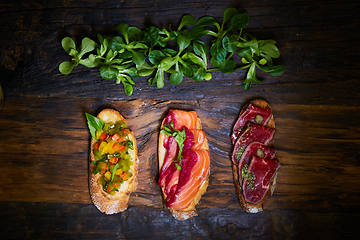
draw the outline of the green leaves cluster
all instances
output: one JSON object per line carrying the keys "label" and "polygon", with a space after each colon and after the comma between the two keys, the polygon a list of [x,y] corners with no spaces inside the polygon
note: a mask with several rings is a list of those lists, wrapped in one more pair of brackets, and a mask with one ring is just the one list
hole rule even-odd
{"label": "green leaves cluster", "polygon": [[[63,48],[72,58],[71,62],[66,61],[60,64],[59,69],[62,74],[69,74],[79,63],[89,68],[98,67],[102,78],[106,80],[113,80],[118,84],[122,83],[127,96],[132,95],[134,83],[133,79],[137,77],[148,77],[148,85],[155,85],[159,88],[163,88],[165,84],[165,76],[168,75],[170,84],[180,84],[185,76],[196,81],[210,80],[212,76],[211,71],[218,71],[229,73],[244,69],[248,69],[246,76],[243,83],[245,89],[249,89],[251,84],[260,82],[256,77],[256,69],[267,72],[273,76],[280,76],[284,71],[284,67],[280,65],[273,65],[273,59],[279,58],[280,53],[274,40],[258,40],[248,34],[244,33],[243,29],[248,25],[249,17],[247,13],[240,13],[234,8],[225,9],[223,20],[220,25],[212,16],[201,17],[197,21],[192,15],[184,15],[176,29],[159,28],[155,26],[151,26],[143,30],[133,26],[122,23],[117,26],[119,36],[110,36],[104,37],[98,33],[98,43],[88,38],[83,39],[80,48],[76,48],[74,41],[66,36],[62,41]],[[210,45],[204,42],[204,36],[213,36]],[[234,60],[235,56],[242,60],[238,63]],[[214,68],[209,68],[208,58],[211,64]]]}

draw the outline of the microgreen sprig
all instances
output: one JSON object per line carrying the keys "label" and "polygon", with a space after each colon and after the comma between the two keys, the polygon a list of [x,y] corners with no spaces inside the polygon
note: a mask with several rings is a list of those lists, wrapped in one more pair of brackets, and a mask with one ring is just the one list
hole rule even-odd
{"label": "microgreen sprig", "polygon": [[174,123],[172,122],[168,125],[165,124],[163,130],[162,128],[161,133],[165,134],[165,135],[174,137],[174,139],[178,144],[179,150],[178,155],[176,160],[173,160],[177,169],[180,170],[181,170],[182,164],[182,153],[184,145],[184,142],[186,138],[186,133],[184,128],[182,131],[180,131],[174,128]]}

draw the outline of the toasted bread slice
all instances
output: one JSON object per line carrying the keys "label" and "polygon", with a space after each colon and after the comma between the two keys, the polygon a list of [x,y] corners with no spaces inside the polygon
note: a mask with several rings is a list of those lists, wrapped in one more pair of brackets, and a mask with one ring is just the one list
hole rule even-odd
{"label": "toasted bread slice", "polygon": [[[129,200],[130,194],[136,190],[137,182],[138,162],[137,153],[137,149],[136,140],[132,131],[131,130],[128,136],[133,143],[133,150],[129,149],[129,153],[134,164],[130,168],[130,172],[134,175],[120,185],[119,191],[112,195],[104,191],[101,185],[97,181],[101,176],[100,172],[94,175],[89,171],[89,182],[90,194],[92,201],[97,208],[102,212],[106,214],[113,214],[121,212],[127,209]],[[126,121],[122,115],[118,111],[111,109],[104,109],[99,113],[97,117],[106,123],[114,123],[118,121]],[[95,161],[94,157],[93,148],[95,141],[94,139],[91,140],[90,155],[90,162]]]}
{"label": "toasted bread slice", "polygon": [[[198,191],[193,200],[188,207],[180,211],[172,208],[168,208],[170,212],[176,219],[181,220],[185,220],[198,215],[195,207],[196,207],[202,196],[205,193],[208,186],[210,171],[210,169],[205,179],[202,183]],[[166,135],[160,132],[159,136],[158,151],[159,171],[160,173],[165,157],[166,153],[166,149],[163,145],[164,140]],[[205,138],[203,144],[201,148],[203,150],[209,150],[207,138]],[[201,122],[199,118],[197,120],[197,129],[201,130],[202,128]],[[165,187],[161,188],[164,200],[167,196],[165,192]],[[163,128],[164,124],[164,119],[161,125],[161,129]]]}
{"label": "toasted bread slice", "polygon": [[[239,181],[239,172],[238,165],[232,163],[233,174],[234,178],[235,186],[240,203],[241,207],[247,212],[251,213],[255,213],[259,212],[263,210],[263,203],[267,197],[265,196],[261,203],[256,204],[252,204],[245,201]],[[250,102],[255,105],[263,108],[270,107],[269,103],[264,100],[260,99],[257,99]],[[267,194],[271,194],[274,192],[276,181],[277,174],[276,173],[270,185],[269,190]],[[275,128],[275,123],[274,118],[272,113],[271,117],[266,126],[273,128]]]}

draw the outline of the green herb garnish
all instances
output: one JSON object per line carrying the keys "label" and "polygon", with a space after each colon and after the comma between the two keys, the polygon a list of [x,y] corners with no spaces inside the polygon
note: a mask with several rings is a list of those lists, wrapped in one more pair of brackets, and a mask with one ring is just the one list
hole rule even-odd
{"label": "green herb garnish", "polygon": [[237,153],[236,154],[236,159],[239,160],[240,160],[243,153],[245,149],[244,147],[240,147]]}
{"label": "green herb garnish", "polygon": [[[282,65],[273,65],[273,60],[281,56],[274,40],[258,40],[254,37],[244,32],[244,28],[248,25],[249,17],[247,13],[240,13],[236,8],[229,8],[224,11],[224,15],[221,24],[213,17],[207,15],[196,20],[192,15],[184,15],[181,19],[179,26],[175,29],[152,26],[145,29],[140,29],[134,26],[129,26],[125,23],[117,24],[118,35],[105,37],[99,34],[97,35],[98,43],[87,37],[82,39],[81,46],[77,48],[75,42],[69,37],[62,38],[62,47],[71,57],[71,61],[64,61],[59,66],[59,71],[66,75],[71,73],[79,64],[89,68],[99,67],[100,77],[106,80],[113,80],[118,84],[122,83],[126,95],[131,96],[133,92],[134,78],[141,76],[148,77],[148,85],[155,85],[159,88],[163,88],[165,84],[165,73],[169,73],[169,83],[174,84],[180,84],[185,76],[196,81],[210,80],[212,76],[211,71],[218,71],[229,73],[244,69],[248,69],[243,85],[245,89],[249,89],[252,84],[260,82],[255,75],[257,69],[268,73],[273,76],[280,76],[285,70]],[[209,44],[203,41],[207,36],[213,37]],[[209,68],[208,59],[210,54],[210,64],[216,68]],[[240,57],[241,61],[235,62],[236,57]]]}
{"label": "green herb garnish", "polygon": [[251,189],[254,190],[255,186],[254,180],[255,182],[255,176],[252,174],[254,173],[248,172],[248,167],[249,167],[246,163],[241,170],[242,180],[243,178],[243,180],[247,178],[248,180],[247,182]]}
{"label": "green herb garnish", "polygon": [[117,162],[116,164],[112,169],[111,174],[112,174],[110,183],[111,182],[112,182],[114,178],[117,168],[118,170],[119,165]]}
{"label": "green herb garnish", "polygon": [[164,125],[164,129],[161,130],[161,134],[162,133],[168,136],[173,136],[175,140],[178,144],[179,148],[178,156],[176,160],[173,160],[177,169],[180,170],[181,170],[182,164],[182,153],[184,145],[184,142],[186,138],[186,133],[184,128],[182,131],[180,131],[175,129],[174,126],[173,122],[171,122],[170,125]]}
{"label": "green herb garnish", "polygon": [[102,130],[105,124],[103,121],[92,115],[87,113],[85,113],[87,121],[88,127],[92,136],[95,140],[97,140],[96,133],[97,130]]}

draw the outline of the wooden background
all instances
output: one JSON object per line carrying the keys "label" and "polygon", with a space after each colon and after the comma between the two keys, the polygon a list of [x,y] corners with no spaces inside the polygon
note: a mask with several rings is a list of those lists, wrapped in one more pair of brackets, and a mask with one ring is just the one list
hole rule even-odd
{"label": "wooden background", "polygon": [[[65,1],[9,1],[0,3],[0,70],[5,99],[0,111],[0,185],[1,239],[12,239],[201,239],[354,239],[360,211],[360,140],[359,33],[358,1],[300,1],[293,0],[229,1],[125,1]],[[220,19],[227,6],[245,9],[250,15],[249,31],[259,38],[272,38],[278,41],[282,55],[281,59],[288,71],[281,77],[262,76],[266,81],[245,91],[240,87],[244,72],[229,74],[217,73],[210,82],[195,83],[187,78],[180,86],[171,86],[167,81],[164,89],[147,86],[146,79],[138,78],[133,96],[126,97],[121,87],[110,81],[101,80],[97,70],[78,67],[69,77],[58,73],[58,65],[68,58],[60,44],[62,38],[69,35],[79,42],[85,36],[93,37],[98,33],[113,33],[115,24],[123,21],[136,26],[177,24],[183,14],[188,13],[198,17],[210,14]],[[184,222],[175,221],[163,207],[157,180],[157,140],[160,121],[169,108],[193,109],[198,112],[209,141],[211,160],[210,185],[199,206],[199,216]],[[111,216],[103,215],[91,204],[88,187],[88,162],[89,134],[83,112],[97,113],[105,107],[111,107],[120,111],[128,120],[138,142],[140,164],[138,189],[131,197],[129,209],[124,213]],[[281,164],[276,192],[265,204],[265,212],[257,214],[248,214],[240,209],[233,183],[230,160],[232,148],[229,135],[239,112],[245,102],[256,97],[263,97],[271,103],[277,127],[275,145]]]}

